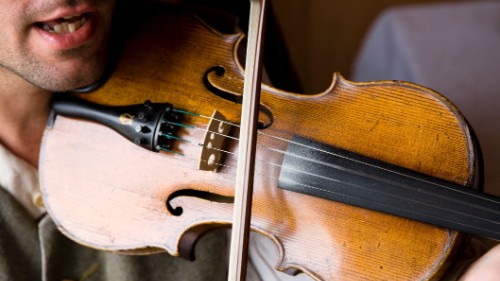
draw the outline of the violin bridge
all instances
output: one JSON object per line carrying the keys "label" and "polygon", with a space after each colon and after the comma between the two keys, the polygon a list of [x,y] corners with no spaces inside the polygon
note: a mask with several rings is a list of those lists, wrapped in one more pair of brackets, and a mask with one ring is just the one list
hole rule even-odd
{"label": "violin bridge", "polygon": [[220,166],[220,162],[222,158],[223,149],[224,142],[227,138],[227,134],[228,134],[231,127],[226,118],[219,112],[215,110],[212,115],[211,120],[209,124],[205,133],[204,141],[199,163],[199,169],[201,170],[217,172]]}

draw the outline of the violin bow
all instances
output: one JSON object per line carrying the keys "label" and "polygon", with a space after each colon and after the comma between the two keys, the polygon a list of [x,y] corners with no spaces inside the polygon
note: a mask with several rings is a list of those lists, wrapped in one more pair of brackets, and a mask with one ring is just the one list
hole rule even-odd
{"label": "violin bow", "polygon": [[248,255],[248,242],[250,227],[252,199],[257,132],[257,124],[259,112],[260,97],[262,70],[262,60],[263,34],[267,0],[250,0],[250,10],[245,69],[245,73],[239,141],[235,192],[229,261],[229,268],[228,281],[245,280]]}

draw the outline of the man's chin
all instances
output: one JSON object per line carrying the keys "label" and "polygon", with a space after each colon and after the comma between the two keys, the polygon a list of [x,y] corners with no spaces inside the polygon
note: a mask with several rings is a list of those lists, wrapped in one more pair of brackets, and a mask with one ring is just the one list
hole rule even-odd
{"label": "man's chin", "polygon": [[39,87],[49,91],[58,92],[72,91],[72,90],[88,86],[92,84],[100,79],[104,72],[104,65],[100,65],[96,66],[95,65],[91,67],[84,67],[79,69],[69,70],[64,70],[52,72],[51,77],[36,77],[35,81],[30,81],[34,84]]}
{"label": "man's chin", "polygon": [[38,54],[40,64],[35,64],[40,68],[35,77],[38,83],[33,83],[44,89],[56,92],[68,91],[77,88],[88,86],[100,78],[104,72],[106,66],[107,56],[107,48],[97,48],[93,45],[84,45],[84,46],[55,54]]}

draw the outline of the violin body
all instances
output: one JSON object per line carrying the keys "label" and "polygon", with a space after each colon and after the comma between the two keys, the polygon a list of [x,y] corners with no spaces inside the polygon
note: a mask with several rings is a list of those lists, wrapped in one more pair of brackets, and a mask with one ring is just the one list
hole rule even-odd
{"label": "violin body", "polygon": [[[476,168],[477,156],[467,123],[454,106],[442,96],[427,88],[399,81],[385,81],[366,83],[351,83],[335,73],[331,86],[322,93],[307,95],[285,92],[267,85],[262,85],[261,108],[262,134],[258,136],[251,229],[272,239],[280,251],[280,260],[276,260],[276,269],[293,273],[303,271],[318,280],[436,280],[445,272],[462,240],[460,233],[440,227],[277,188],[284,155],[276,151],[286,151],[288,142],[295,134],[462,185],[472,185],[478,173]],[[230,139],[223,144],[228,153],[217,171],[199,170],[200,145],[178,141],[172,149],[180,153],[152,152],[135,145],[107,127],[82,119],[54,116],[44,135],[40,165],[41,186],[47,210],[60,230],[74,240],[94,248],[125,253],[150,253],[164,250],[172,255],[188,257],[197,238],[209,229],[230,226],[232,217],[232,199],[234,192],[237,141]],[[185,116],[182,123],[199,129],[181,128],[177,135],[183,139],[203,140],[210,120],[201,116],[211,116],[215,109],[231,123],[239,124],[244,70],[236,58],[237,49],[244,37],[240,34],[221,34],[189,13],[170,9],[166,11],[156,8],[129,35],[119,61],[109,80],[96,91],[78,95],[85,100],[105,105],[141,104],[146,100],[171,103],[174,107],[199,114]],[[173,214],[166,205],[183,208],[180,213]]]}

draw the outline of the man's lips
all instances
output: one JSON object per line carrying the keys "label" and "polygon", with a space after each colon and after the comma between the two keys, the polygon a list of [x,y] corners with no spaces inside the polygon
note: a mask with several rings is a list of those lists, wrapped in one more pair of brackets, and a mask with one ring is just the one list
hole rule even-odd
{"label": "man's lips", "polygon": [[[97,29],[97,22],[98,20],[96,14],[89,12],[85,12],[83,13],[66,13],[61,17],[45,21],[41,21],[34,24],[34,28],[35,28],[39,37],[37,37],[37,44],[42,44],[42,47],[53,49],[57,51],[79,47],[89,41],[93,36]],[[42,39],[39,42],[38,39]]]}
{"label": "man's lips", "polygon": [[45,22],[37,23],[37,26],[49,32],[58,34],[75,32],[77,30],[85,24],[86,19],[88,15],[84,14],[79,14],[81,15],[76,15],[66,16],[62,18]]}

